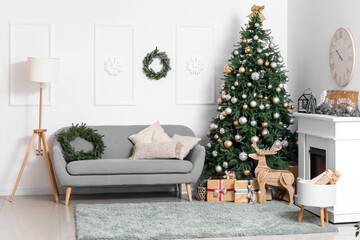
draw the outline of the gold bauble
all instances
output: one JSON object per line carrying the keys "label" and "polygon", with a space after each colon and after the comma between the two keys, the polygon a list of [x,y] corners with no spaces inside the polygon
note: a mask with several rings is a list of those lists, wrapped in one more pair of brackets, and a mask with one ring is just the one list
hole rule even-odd
{"label": "gold bauble", "polygon": [[239,124],[239,123],[236,119],[233,123],[234,126],[238,126]]}
{"label": "gold bauble", "polygon": [[295,105],[291,105],[291,109],[294,109],[295,107]]}
{"label": "gold bauble", "polygon": [[262,125],[263,128],[267,128],[268,127],[268,123],[267,122],[263,122]]}
{"label": "gold bauble", "polygon": [[244,110],[248,109],[248,105],[246,104],[244,104],[243,107]]}
{"label": "gold bauble", "polygon": [[246,169],[244,172],[244,176],[245,174],[246,176],[250,175],[250,170]]}
{"label": "gold bauble", "polygon": [[245,49],[246,53],[250,53],[251,52],[251,48],[248,47]]}
{"label": "gold bauble", "polygon": [[210,138],[211,133],[209,130],[207,133],[208,138],[209,136]]}
{"label": "gold bauble", "polygon": [[214,137],[214,139],[219,139],[219,135],[217,134],[215,134]]}
{"label": "gold bauble", "polygon": [[296,143],[298,146],[299,141],[298,143],[298,139]]}
{"label": "gold bauble", "polygon": [[280,125],[283,125],[283,122],[279,122]]}
{"label": "gold bauble", "polygon": [[226,140],[224,143],[224,145],[227,149],[231,148],[233,144],[231,140]]}
{"label": "gold bauble", "polygon": [[224,91],[222,91],[222,95],[221,96],[222,100],[226,100],[226,92]]}
{"label": "gold bauble", "polygon": [[264,96],[264,99],[267,100],[268,100],[268,96]]}
{"label": "gold bauble", "polygon": [[252,72],[254,71],[251,69],[249,69],[250,74]]}
{"label": "gold bauble", "polygon": [[257,61],[258,66],[259,65],[263,65],[264,62],[263,59],[259,58]]}
{"label": "gold bauble", "polygon": [[226,115],[228,114],[224,111],[220,113],[222,114],[221,115],[224,117],[228,116]]}
{"label": "gold bauble", "polygon": [[224,72],[225,70],[226,74],[231,74],[233,72],[233,68],[229,65],[225,65],[224,68]]}
{"label": "gold bauble", "polygon": [[216,140],[219,141],[217,142],[221,143],[221,139],[220,138]]}
{"label": "gold bauble", "polygon": [[259,99],[263,99],[263,95],[261,94],[259,94],[258,97]]}
{"label": "gold bauble", "polygon": [[240,74],[241,73],[244,73],[246,70],[242,65],[239,69]]}
{"label": "gold bauble", "polygon": [[284,108],[288,108],[289,107],[289,103],[285,102],[284,101],[283,106]]}
{"label": "gold bauble", "polygon": [[240,141],[241,140],[241,136],[238,134],[236,134],[234,138],[236,141]]}
{"label": "gold bauble", "polygon": [[265,65],[267,68],[270,64],[270,62],[269,61],[265,61]]}
{"label": "gold bauble", "polygon": [[242,41],[243,43],[247,43],[247,39],[245,37]]}

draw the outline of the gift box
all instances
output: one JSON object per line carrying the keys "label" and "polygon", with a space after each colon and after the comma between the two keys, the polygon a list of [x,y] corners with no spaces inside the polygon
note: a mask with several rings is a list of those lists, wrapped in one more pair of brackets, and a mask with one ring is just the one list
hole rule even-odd
{"label": "gift box", "polygon": [[248,203],[252,202],[252,198],[254,202],[260,202],[260,193],[261,193],[259,185],[257,180],[237,180],[234,185],[235,191],[235,203]]}
{"label": "gift box", "polygon": [[234,184],[236,180],[237,179],[215,179],[211,180],[207,180],[207,201],[227,201],[231,202],[234,201]]}

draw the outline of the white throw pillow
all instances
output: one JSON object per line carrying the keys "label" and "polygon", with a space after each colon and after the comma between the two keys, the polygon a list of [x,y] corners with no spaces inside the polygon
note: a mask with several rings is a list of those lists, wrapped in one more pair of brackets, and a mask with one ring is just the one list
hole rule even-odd
{"label": "white throw pillow", "polygon": [[134,145],[138,143],[150,143],[163,142],[167,142],[171,141],[171,139],[164,131],[159,121],[156,122],[150,126],[142,130],[136,134],[129,136],[129,138],[132,142]]}
{"label": "white throw pillow", "polygon": [[182,160],[183,160],[201,139],[202,138],[198,138],[189,136],[183,136],[175,134],[174,134],[172,138],[173,141],[177,142],[181,142],[183,145],[183,147],[182,147],[179,159]]}

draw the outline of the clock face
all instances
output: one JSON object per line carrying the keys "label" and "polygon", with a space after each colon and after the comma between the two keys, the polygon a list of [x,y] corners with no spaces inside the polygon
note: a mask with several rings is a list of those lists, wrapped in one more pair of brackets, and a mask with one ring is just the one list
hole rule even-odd
{"label": "clock face", "polygon": [[331,41],[329,57],[330,61],[330,69],[333,77],[336,83],[340,86],[346,86],[351,80],[354,72],[355,66],[355,45],[353,37],[349,29],[343,28],[339,28],[334,34]]}

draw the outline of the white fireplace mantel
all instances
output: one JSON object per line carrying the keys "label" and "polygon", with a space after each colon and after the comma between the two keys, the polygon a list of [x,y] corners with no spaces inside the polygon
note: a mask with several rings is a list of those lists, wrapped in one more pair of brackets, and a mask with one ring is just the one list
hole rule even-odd
{"label": "white fireplace mantel", "polygon": [[[360,154],[355,150],[360,149],[360,118],[352,117],[339,117],[315,114],[293,113],[298,121],[299,147],[299,176],[298,181],[304,179],[310,179],[310,147],[313,147],[326,150],[326,169],[338,170],[341,174],[340,180],[336,183],[336,205],[329,209],[329,220],[335,223],[360,221]],[[312,213],[319,214],[319,209],[309,209]]]}

